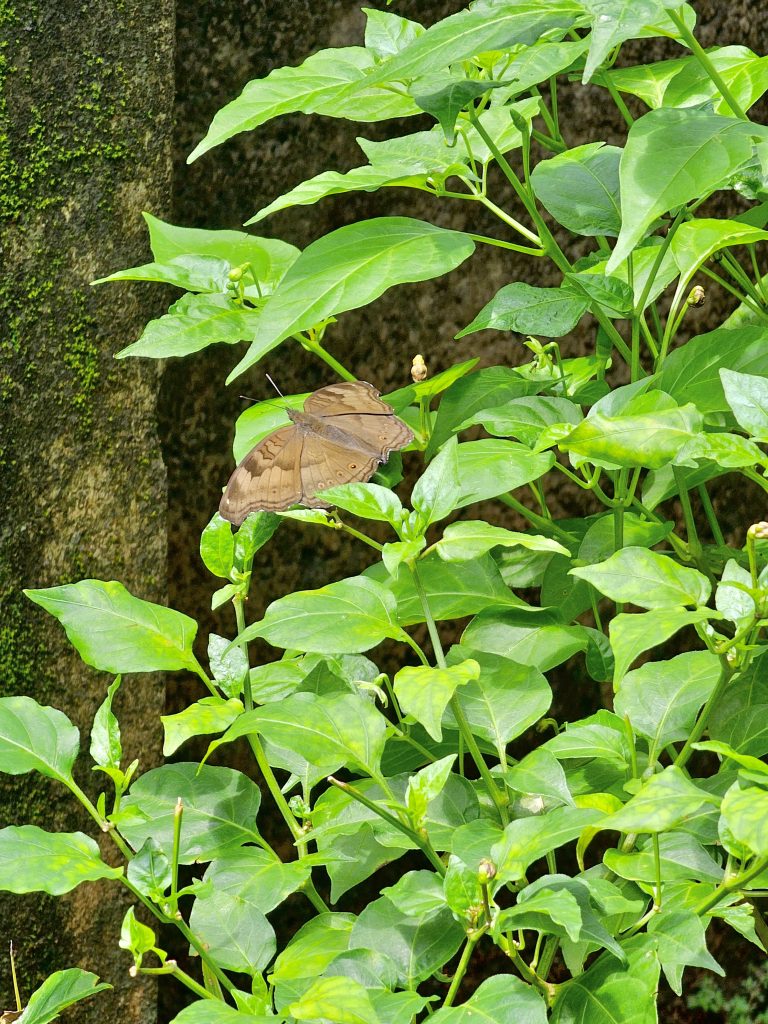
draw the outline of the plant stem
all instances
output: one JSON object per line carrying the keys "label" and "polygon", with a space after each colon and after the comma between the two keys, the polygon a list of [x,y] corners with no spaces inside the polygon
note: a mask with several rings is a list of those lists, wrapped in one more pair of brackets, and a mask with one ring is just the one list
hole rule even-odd
{"label": "plant stem", "polygon": [[708,493],[705,484],[701,484],[697,488],[705,515],[714,539],[717,544],[722,547],[726,546],[725,540],[721,530]]}
{"label": "plant stem", "polygon": [[483,930],[473,934],[467,938],[459,963],[453,976],[449,990],[442,1004],[442,1008],[448,1007],[452,1005],[459,988],[467,969],[471,957],[475,947],[481,936],[485,933],[485,928]]}
{"label": "plant stem", "polygon": [[549,520],[539,515],[508,494],[499,495],[499,500],[516,511],[536,528],[546,535],[552,535],[561,539],[566,546],[572,542],[572,537],[553,520]]}
{"label": "plant stem", "polygon": [[747,122],[748,117],[736,99],[707,54],[686,24],[679,11],[669,7],[667,14],[677,28],[681,38],[697,59],[730,107],[733,115]]}
{"label": "plant stem", "polygon": [[683,747],[674,763],[678,767],[683,768],[687,763],[693,752],[693,746],[702,736],[707,726],[712,711],[735,672],[728,661],[727,655],[720,655],[721,667],[720,676],[688,736]]}
{"label": "plant stem", "polygon": [[544,250],[533,249],[513,243],[469,232],[469,237],[475,241],[533,256],[540,257],[544,255]]}
{"label": "plant stem", "polygon": [[201,998],[208,1000],[215,1000],[218,998],[202,986],[193,978],[179,967],[175,960],[167,960],[163,966],[159,968],[139,968],[138,973],[145,975],[155,976],[162,975],[171,975]]}
{"label": "plant stem", "polygon": [[423,852],[426,857],[442,877],[446,874],[446,868],[428,838],[424,837],[397,817],[384,809],[378,804],[370,799],[357,788],[332,776],[328,776],[328,782],[350,796],[401,832]]}
{"label": "plant stem", "polygon": [[350,372],[323,347],[320,342],[313,338],[301,335],[298,339],[302,347],[316,355],[337,373],[343,380],[350,381],[354,381],[358,378]]}
{"label": "plant stem", "polygon": [[768,856],[756,860],[750,868],[735,876],[727,881],[720,884],[711,895],[703,900],[693,909],[698,915],[702,915],[710,910],[726,896],[745,885],[768,868]]}
{"label": "plant stem", "polygon": [[[508,824],[508,809],[505,795],[499,791],[476,741],[463,709],[455,695],[448,701],[464,741],[486,786],[488,792],[496,807],[503,825]],[[411,569],[413,580],[422,608],[438,668],[446,669],[447,665],[439,635],[417,567],[415,564]]]}

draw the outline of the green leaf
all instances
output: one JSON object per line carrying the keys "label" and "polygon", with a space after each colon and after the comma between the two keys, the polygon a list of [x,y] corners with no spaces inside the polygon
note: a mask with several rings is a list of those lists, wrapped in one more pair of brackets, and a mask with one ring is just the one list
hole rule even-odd
{"label": "green leaf", "polygon": [[212,344],[223,343],[232,344],[252,338],[257,328],[260,315],[258,310],[235,304],[227,295],[216,295],[187,293],[173,304],[166,315],[149,323],[138,340],[117,353],[115,358],[144,357],[158,359],[184,356],[198,351]]}
{"label": "green leaf", "polygon": [[[367,73],[374,65],[374,56],[363,47],[344,47],[322,50],[312,55],[299,66],[277,68],[264,78],[249,82],[239,97],[217,112],[205,137],[188,157],[188,164],[240,132],[251,130],[273,118],[290,112],[313,113],[366,122],[413,115],[419,111],[410,98],[369,87]],[[348,89],[349,83],[359,83],[359,88],[352,92]]]}
{"label": "green leaf", "polygon": [[387,638],[401,639],[402,631],[395,619],[396,602],[389,590],[381,584],[364,576],[342,580],[312,591],[299,591],[270,603],[262,620],[249,626],[240,634],[239,641],[244,642],[259,636],[274,646],[299,651],[331,654],[358,653],[368,650]]}
{"label": "green leaf", "polygon": [[551,0],[543,9],[536,0],[509,0],[487,7],[462,11],[435,24],[394,57],[383,64],[366,79],[367,84],[406,80],[421,77],[435,71],[441,71],[450,64],[493,50],[506,49],[516,44],[530,46],[549,30],[568,30],[582,12],[580,7],[569,0]]}
{"label": "green leaf", "polygon": [[755,786],[742,787],[736,782],[724,796],[721,808],[720,837],[729,851],[733,850],[733,841],[746,847],[754,854],[761,858],[768,856],[768,792],[763,788]]}
{"label": "green leaf", "polygon": [[564,771],[556,757],[545,746],[533,750],[515,765],[504,772],[504,781],[509,788],[521,794],[535,795],[555,801],[559,804],[574,805],[573,798],[568,787]]}
{"label": "green leaf", "polygon": [[569,554],[568,550],[556,541],[544,537],[507,530],[482,521],[469,521],[449,524],[445,529],[442,537],[434,547],[441,559],[450,562],[469,561],[482,555],[496,547],[511,547],[520,546],[530,551]]}
{"label": "green leaf", "polygon": [[235,563],[238,568],[249,568],[254,556],[273,536],[281,524],[281,517],[275,513],[264,511],[259,511],[254,513],[250,513],[235,534]]}
{"label": "green leaf", "polygon": [[212,293],[217,294],[226,292],[230,267],[226,260],[211,256],[195,254],[189,254],[169,258],[165,263],[155,262],[117,271],[105,277],[94,280],[91,284],[96,285],[117,281],[142,281],[169,284],[188,292]]}
{"label": "green leaf", "polygon": [[248,1012],[241,1012],[226,1004],[216,999],[205,999],[193,1003],[186,1007],[172,1019],[171,1024],[274,1024],[275,1017],[271,1016],[256,1016]]}
{"label": "green leaf", "polygon": [[735,220],[700,219],[681,224],[673,238],[670,249],[680,272],[680,279],[676,298],[682,297],[697,269],[702,265],[715,253],[729,246],[754,243],[768,238],[768,233]]}
{"label": "green leaf", "polygon": [[424,726],[428,733],[438,742],[442,740],[442,732],[441,721],[446,707],[457,688],[478,677],[480,672],[480,667],[477,662],[469,659],[463,662],[444,668],[434,668],[427,666],[407,666],[398,671],[394,679],[394,690],[402,710],[407,715],[411,715]]}
{"label": "green leaf", "polygon": [[[451,665],[468,657],[480,666],[480,676],[458,689],[457,700],[475,735],[494,744],[501,755],[508,743],[536,723],[548,710],[552,701],[552,692],[546,678],[535,668],[496,654],[483,652],[461,644],[451,648],[447,659]],[[454,718],[449,708],[446,721]]]}
{"label": "green leaf", "polygon": [[457,339],[484,329],[491,329],[552,337],[560,337],[570,332],[588,308],[589,303],[587,299],[570,293],[560,288],[539,288],[520,282],[514,282],[501,288],[476,316],[473,321],[456,335]]}
{"label": "green leaf", "polygon": [[[679,879],[711,880],[718,884],[723,878],[723,869],[710,855],[698,840],[688,833],[671,831],[658,836],[659,859],[663,881]],[[656,879],[656,858],[653,844],[645,838],[639,841],[639,852],[623,853],[615,849],[606,850],[603,858],[606,867],[620,877],[628,880],[654,884]]]}
{"label": "green leaf", "polygon": [[217,511],[203,530],[200,542],[200,553],[202,561],[212,574],[224,579],[229,579],[234,563],[234,539],[230,523],[221,517]]}
{"label": "green leaf", "polygon": [[112,710],[112,702],[121,682],[119,675],[109,687],[106,698],[95,714],[91,731],[90,748],[90,755],[98,767],[119,773],[122,750],[120,729],[118,721]]}
{"label": "green leaf", "polygon": [[579,296],[586,294],[591,302],[602,307],[608,317],[623,319],[631,314],[634,299],[633,290],[626,281],[619,277],[607,274],[607,263],[600,262],[583,272],[566,273],[563,286],[564,290],[574,292]]}
{"label": "green leaf", "polygon": [[[213,633],[209,635],[208,654],[211,673],[218,687],[230,698],[238,698],[242,693],[245,679],[248,672],[248,660],[244,651],[238,646],[232,647],[230,641]],[[235,709],[238,705],[229,705]]]}
{"label": "green leaf", "polygon": [[441,876],[435,872],[423,870],[409,872],[400,877],[395,884],[382,889],[382,895],[386,896],[399,911],[409,916],[419,916],[444,908],[446,903]]}
{"label": "green leaf", "polygon": [[423,34],[425,30],[421,24],[389,12],[367,8],[362,9],[366,17],[365,38],[365,48],[381,59],[386,59],[398,53],[417,38]]}
{"label": "green leaf", "polygon": [[628,966],[620,965],[612,955],[604,954],[585,971],[562,985],[557,994],[550,1018],[551,1024],[576,1024],[583,1021],[595,1024],[657,1024],[657,993],[659,974],[659,964],[656,956],[649,956],[642,947],[637,955],[630,956]]}
{"label": "green leaf", "polygon": [[143,894],[150,898],[154,902],[161,903],[172,881],[172,875],[170,862],[153,838],[149,837],[138,852],[128,863],[126,873],[129,881]]}
{"label": "green leaf", "polygon": [[740,120],[722,117],[702,110],[658,109],[635,121],[630,129],[621,162],[622,228],[607,267],[609,273],[624,260],[660,215],[724,187],[733,173],[752,156],[751,135],[759,133],[759,129]]}
{"label": "green leaf", "polygon": [[586,50],[590,40],[585,38],[572,41],[550,41],[543,39],[532,45],[505,55],[505,62],[509,57],[508,73],[513,78],[510,84],[494,92],[491,98],[492,105],[504,105],[511,96],[516,96],[526,92],[533,86],[541,83],[571,67]]}
{"label": "green leaf", "polygon": [[232,268],[241,267],[247,263],[259,284],[259,294],[270,293],[299,254],[299,250],[294,246],[279,239],[257,237],[244,232],[229,230],[214,230],[174,226],[145,213],[143,215],[148,227],[153,257],[161,264],[183,255],[198,255],[212,257],[226,261]]}
{"label": "green leaf", "polygon": [[619,177],[619,164],[622,152],[620,148],[597,142],[570,149],[549,159],[540,161],[533,170],[531,181],[535,194],[552,217],[571,232],[585,236],[618,236],[621,224]]}
{"label": "green leaf", "polygon": [[120,948],[127,950],[133,955],[136,968],[140,967],[144,955],[155,948],[157,940],[153,930],[136,919],[134,908],[130,906],[124,916],[121,928],[119,944]]}
{"label": "green leaf", "polygon": [[204,943],[209,955],[218,966],[224,969],[253,974],[264,969],[273,958],[276,948],[276,940],[274,931],[262,912],[252,900],[240,893],[214,891],[209,895],[200,895],[195,899],[190,916],[189,927]]}
{"label": "green leaf", "polygon": [[664,607],[643,613],[633,614],[620,613],[611,622],[609,627],[610,639],[615,658],[614,687],[618,688],[622,680],[636,658],[645,651],[664,642],[685,626],[700,623],[712,618],[720,618],[719,613],[704,608],[688,611],[684,608]]}
{"label": "green leaf", "polygon": [[[768,88],[768,62],[765,57],[757,57],[748,47],[735,45],[709,48],[706,55],[716,69],[741,108],[747,111]],[[694,56],[675,63],[681,66],[672,77],[663,93],[664,106],[681,107],[699,106],[711,102],[715,113],[729,115],[735,114],[706,68]]]}
{"label": "green leaf", "polygon": [[[301,409],[308,394],[281,396],[258,403],[244,410],[238,418],[235,425],[235,435],[233,443],[233,455],[238,464],[257,443],[280,427],[291,424],[286,409]],[[254,515],[272,518],[276,514],[263,512]],[[253,518],[253,514],[246,520],[246,524]]]}
{"label": "green leaf", "polygon": [[336,1024],[378,1024],[378,1018],[375,1012],[368,992],[362,984],[349,977],[339,976],[317,979],[298,1001],[287,1007],[287,1011],[295,1018],[302,1021],[327,1021]]}
{"label": "green leaf", "polygon": [[428,280],[454,270],[471,255],[475,246],[469,235],[406,217],[383,217],[343,226],[309,245],[290,268],[278,287],[264,305],[258,329],[250,349],[228,377],[229,383],[288,337],[342,312],[366,305],[397,284]]}
{"label": "green leaf", "polygon": [[697,570],[680,565],[670,557],[641,547],[624,547],[602,563],[571,569],[571,575],[587,580],[601,593],[617,602],[629,602],[648,609],[659,609],[671,606],[688,605],[705,606],[711,593],[711,586],[707,578]]}
{"label": "green leaf", "polygon": [[460,491],[457,509],[513,490],[541,477],[551,468],[555,461],[553,452],[532,453],[527,446],[503,439],[484,439],[460,444],[457,449]]}
{"label": "green leaf", "polygon": [[79,750],[79,732],[64,713],[54,708],[41,706],[29,696],[0,697],[0,771],[9,774],[24,774],[31,771],[37,771],[67,785],[72,781],[72,769]]}
{"label": "green leaf", "polygon": [[491,858],[498,868],[495,884],[523,879],[530,865],[551,851],[577,838],[585,828],[592,825],[602,817],[602,813],[592,808],[561,806],[541,814],[516,819],[505,828],[502,836],[491,850]]}
{"label": "green leaf", "polygon": [[532,987],[513,975],[501,974],[485,979],[467,1000],[457,1007],[447,1007],[439,1010],[429,1018],[433,1024],[476,1024],[481,1021],[485,1024],[508,1024],[512,1020],[517,1024],[546,1024],[547,1012],[542,998]]}
{"label": "green leaf", "polygon": [[650,920],[648,926],[648,934],[656,938],[659,959],[670,986],[679,997],[682,993],[682,981],[683,969],[687,966],[694,966],[710,970],[721,976],[725,976],[725,972],[707,950],[705,935],[707,922],[692,910],[675,908],[657,915]]}
{"label": "green leaf", "polygon": [[48,1024],[59,1016],[60,1012],[75,1003],[98,993],[113,988],[109,984],[98,981],[98,976],[78,968],[72,968],[55,972],[47,977],[41,986],[32,993],[24,1010],[18,1019],[16,1024]]}
{"label": "green leaf", "polygon": [[702,429],[702,418],[695,406],[689,404],[679,408],[671,408],[643,415],[608,416],[598,412],[588,417],[558,443],[561,449],[588,460],[604,460],[615,466],[631,468],[640,467],[657,469],[672,461],[682,447]]}
{"label": "green leaf", "polygon": [[456,754],[452,754],[426,766],[408,780],[405,798],[405,804],[414,822],[418,823],[418,828],[422,825],[430,802],[438,797],[446,785],[456,758]]}
{"label": "green leaf", "polygon": [[50,833],[31,825],[0,828],[0,890],[16,893],[43,892],[53,895],[60,895],[70,891],[83,882],[119,878],[123,872],[123,868],[112,868],[101,860],[99,849],[94,840],[81,832],[69,833],[60,832]]}
{"label": "green leaf", "polygon": [[181,799],[183,806],[179,862],[185,864],[210,860],[246,843],[258,841],[255,822],[260,803],[260,792],[257,785],[242,773],[228,768],[178,762],[150,770],[134,782],[128,795],[123,798],[119,811],[111,818],[124,838],[137,850],[150,838],[154,839],[165,854],[170,856],[173,848],[174,823],[177,801]]}
{"label": "green leaf", "polygon": [[720,375],[726,399],[739,425],[751,436],[761,441],[768,439],[768,381],[764,377],[739,373],[726,369],[721,369]]}
{"label": "green leaf", "polygon": [[710,696],[720,676],[719,659],[709,651],[686,652],[664,662],[650,662],[624,675],[614,699],[614,706],[617,714],[628,717],[634,730],[653,741],[653,751],[659,751],[669,744],[687,739],[699,710]]}
{"label": "green leaf", "polygon": [[357,918],[353,914],[333,913],[321,913],[311,919],[298,930],[278,956],[275,962],[272,974],[272,983],[279,987],[304,979],[314,979],[321,975],[336,956],[350,948],[350,934]]}
{"label": "green leaf", "polygon": [[490,609],[477,615],[462,634],[462,645],[503,656],[523,665],[532,666],[544,672],[565,661],[579,651],[583,651],[587,646],[587,638],[580,626],[565,626],[553,623],[545,614],[541,616],[542,624],[531,625],[529,616],[525,619],[515,610],[502,610]]}
{"label": "green leaf", "polygon": [[227,700],[216,696],[208,696],[190,705],[179,713],[161,717],[164,732],[163,755],[167,757],[174,753],[187,739],[196,736],[222,732],[243,712],[243,706],[241,701],[233,697]]}
{"label": "green leaf", "polygon": [[228,852],[211,862],[203,877],[203,881],[211,883],[216,893],[225,893],[232,897],[240,899],[255,907],[263,914],[267,914],[278,906],[292,893],[301,888],[310,876],[311,866],[304,861],[282,862],[272,854],[258,847],[246,846]]}
{"label": "green leaf", "polygon": [[395,528],[400,525],[404,516],[402,504],[394,492],[374,483],[352,483],[324,489],[324,499],[339,508],[361,518],[377,521],[387,522]]}
{"label": "green leaf", "polygon": [[536,447],[542,434],[547,428],[560,423],[578,425],[584,417],[578,405],[568,399],[546,396],[530,396],[516,399],[475,415],[474,421],[481,424],[488,433],[504,437],[515,437],[532,449]]}
{"label": "green leaf", "polygon": [[121,583],[96,580],[83,580],[78,583],[38,590],[24,590],[25,595],[56,617],[64,627],[68,638],[87,665],[115,674],[122,673],[185,669],[196,671],[198,665],[192,650],[197,627],[194,620],[177,611],[139,599],[130,594]]}
{"label": "green leaf", "polygon": [[672,765],[647,780],[636,794],[618,811],[601,821],[600,827],[628,833],[640,832],[649,833],[662,833],[679,826],[700,810],[703,804],[718,804],[720,799],[695,785],[679,767]]}
{"label": "green leaf", "polygon": [[[437,120],[443,130],[447,143],[452,146],[456,138],[456,122],[461,111],[493,88],[505,84],[501,82],[496,83],[486,80],[459,79],[441,76],[435,81],[429,78],[425,80],[417,79],[410,91],[417,106]],[[422,89],[436,86],[436,90],[425,93]]]}
{"label": "green leaf", "polygon": [[416,483],[412,493],[412,502],[414,510],[418,513],[418,522],[421,533],[425,532],[429,525],[444,518],[457,506],[460,493],[460,485],[457,441],[453,436],[445,444]]}
{"label": "green leaf", "polygon": [[750,572],[742,567],[733,559],[729,559],[723,569],[720,581],[717,586],[715,597],[715,605],[717,609],[725,618],[734,623],[738,632],[749,625],[756,615],[756,608],[754,600],[747,590],[752,589],[752,578]]}
{"label": "green leaf", "polygon": [[600,711],[595,715],[577,722],[566,724],[566,729],[546,742],[546,749],[555,754],[558,759],[592,759],[607,760],[623,768],[627,766],[629,761],[629,753],[623,724],[617,716],[605,711]]}
{"label": "green leaf", "polygon": [[[432,617],[437,621],[467,616],[492,607],[527,607],[505,584],[494,560],[489,554],[464,563],[447,563],[435,555],[429,555],[418,561],[418,573],[427,596]],[[388,577],[384,565],[380,563],[366,570],[366,575],[373,579],[383,580],[397,602],[397,621],[405,626],[425,621],[424,609],[410,570],[403,565],[394,579]]]}
{"label": "green leaf", "polygon": [[766,353],[767,327],[743,327],[735,329],[720,328],[697,337],[670,353],[664,363],[658,382],[658,387],[672,396],[679,403],[693,402],[703,414],[730,411],[724,392],[719,371],[725,369],[753,375],[768,376],[768,360]]}
{"label": "green leaf", "polygon": [[432,458],[452,434],[470,422],[477,422],[472,417],[477,413],[503,404],[513,399],[530,393],[536,389],[516,371],[504,366],[493,366],[469,374],[456,382],[443,394],[425,454],[426,459]]}
{"label": "green leaf", "polygon": [[529,897],[522,899],[525,889],[521,892],[517,905],[503,911],[499,914],[496,925],[500,930],[532,929],[544,934],[552,934],[577,942],[581,936],[582,918],[580,907],[574,895],[566,889],[554,891],[546,889],[538,891]]}
{"label": "green leaf", "polygon": [[297,693],[279,702],[268,704],[241,715],[223,737],[211,745],[210,750],[248,734],[259,734],[277,747],[296,751],[308,762],[328,774],[345,765],[352,765],[372,774],[378,771],[385,740],[386,720],[368,699],[350,693],[323,695],[308,693]]}
{"label": "green leaf", "polygon": [[590,48],[583,73],[582,84],[589,83],[595,72],[609,55],[611,50],[626,40],[643,35],[646,27],[659,23],[664,26],[665,33],[676,37],[677,33],[673,23],[665,13],[665,8],[675,8],[682,6],[675,0],[583,0],[583,5],[592,18],[592,30],[590,36]]}
{"label": "green leaf", "polygon": [[399,986],[415,987],[444,965],[458,949],[464,938],[464,931],[446,908],[417,918],[403,914],[384,896],[367,905],[354,924],[350,937],[350,946],[375,949],[388,955],[397,966]]}
{"label": "green leaf", "polygon": [[[582,562],[591,564],[604,561],[615,551],[614,523],[612,513],[606,513],[591,521],[578,549],[578,559]],[[624,516],[624,543],[628,546],[636,546],[651,547],[664,541],[673,528],[674,523],[646,521],[634,513],[626,512]]]}

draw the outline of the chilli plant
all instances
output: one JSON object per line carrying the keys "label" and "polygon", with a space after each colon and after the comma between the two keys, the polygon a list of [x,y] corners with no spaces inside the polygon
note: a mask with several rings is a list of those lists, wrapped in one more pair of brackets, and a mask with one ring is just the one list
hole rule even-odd
{"label": "chilli plant", "polygon": [[[134,895],[118,941],[132,956],[134,974],[171,974],[195,994],[175,1024],[405,1024],[430,1017],[436,1024],[655,1021],[660,974],[680,994],[685,966],[725,973],[706,946],[712,918],[763,949],[768,932],[758,907],[768,881],[768,527],[757,514],[724,531],[708,491],[713,480],[768,492],[768,294],[761,270],[761,246],[768,238],[768,132],[746,113],[768,87],[768,60],[737,44],[704,51],[694,35],[695,7],[672,0],[481,0],[428,28],[388,11],[368,10],[364,44],[322,51],[254,82],[218,113],[190,159],[283,113],[304,112],[365,122],[418,117],[418,131],[381,141],[358,140],[366,161],[348,172],[324,171],[274,200],[247,223],[335,194],[397,187],[483,208],[499,220],[488,237],[407,217],[378,217],[336,229],[301,251],[282,241],[234,231],[191,230],[146,216],[154,261],[104,279],[165,282],[185,293],[119,357],[183,357],[214,343],[251,342],[229,377],[235,379],[283,342],[325,362],[330,380],[357,378],[334,342],[334,321],[399,284],[443,276],[493,246],[554,264],[558,287],[506,283],[457,335],[462,361],[431,376],[418,357],[412,381],[384,398],[415,433],[408,462],[418,477],[408,498],[396,454],[373,481],[328,490],[333,508],[252,513],[236,532],[216,513],[201,534],[201,560],[220,582],[212,607],[233,606],[233,633],[209,636],[203,659],[193,619],[97,579],[28,592],[29,598],[58,618],[85,663],[114,676],[93,722],[89,752],[104,786],[93,803],[72,778],[79,733],[62,712],[20,695],[0,700],[0,770],[44,773],[66,786],[123,855],[119,867],[105,863],[93,838],[27,825],[0,830],[0,886],[59,894],[91,879],[111,879]],[[200,679],[201,698],[163,721],[165,755],[174,755],[192,736],[212,736],[208,754],[244,737],[253,756],[253,772],[178,760],[148,771],[124,763],[112,697],[132,672],[184,670]],[[246,614],[254,564],[287,517],[308,531],[336,530],[371,558],[364,573],[275,599],[258,622]],[[582,82],[602,91],[627,124],[624,145],[574,144],[558,113],[558,97]],[[49,977],[19,1018],[38,1024],[99,987],[89,973],[71,969]],[[235,459],[278,426],[305,395],[249,407],[236,423]],[[732,316],[714,330],[691,337],[689,310],[706,300],[704,289],[734,296]],[[550,717],[553,689],[569,677],[592,699],[593,714],[572,722]],[[278,950],[270,915],[294,892],[306,897],[306,923]],[[616,61],[624,40],[669,39],[674,59],[629,66]],[[159,944],[157,923],[175,926],[200,958],[189,974]],[[563,483],[586,492],[583,518],[554,519],[547,496]],[[262,791],[286,826],[282,859],[258,829]],[[480,366],[482,331],[509,332],[509,365]],[[737,192],[733,218],[711,217],[710,198],[725,189]],[[276,648],[275,661],[252,665],[248,647],[256,637]],[[585,355],[567,354],[576,326],[593,341]],[[376,663],[385,640],[388,674]]]}

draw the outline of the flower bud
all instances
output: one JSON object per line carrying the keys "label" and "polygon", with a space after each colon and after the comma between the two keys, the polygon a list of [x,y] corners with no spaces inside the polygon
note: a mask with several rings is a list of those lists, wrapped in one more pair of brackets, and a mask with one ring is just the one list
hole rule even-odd
{"label": "flower bud", "polygon": [[428,374],[427,367],[421,354],[417,354],[413,359],[411,371],[411,376],[415,384],[425,380]]}
{"label": "flower bud", "polygon": [[768,522],[762,521],[749,527],[748,534],[755,540],[764,540],[768,539]]}
{"label": "flower bud", "polygon": [[243,276],[243,271],[242,267],[235,267],[230,270],[228,274],[228,279],[233,282],[236,282],[241,280]]}
{"label": "flower bud", "polygon": [[704,289],[699,285],[692,288],[686,300],[688,305],[694,307],[700,307],[704,304],[706,297]]}
{"label": "flower bud", "polygon": [[497,867],[490,859],[484,858],[479,862],[478,869],[478,879],[481,885],[485,885],[494,879],[497,873]]}

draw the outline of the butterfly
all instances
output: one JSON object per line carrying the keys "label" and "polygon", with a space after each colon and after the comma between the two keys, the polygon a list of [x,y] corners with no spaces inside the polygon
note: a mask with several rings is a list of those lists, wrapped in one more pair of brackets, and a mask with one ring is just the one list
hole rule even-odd
{"label": "butterfly", "polygon": [[303,411],[286,408],[292,424],[277,430],[258,443],[239,464],[230,477],[219,506],[220,516],[239,527],[250,512],[261,510],[280,511],[297,504],[317,508],[332,507],[318,495],[327,488],[346,483],[367,481],[393,450],[401,449],[413,440],[413,433],[380,398],[377,390],[363,380],[330,385],[316,390],[305,401]]}

